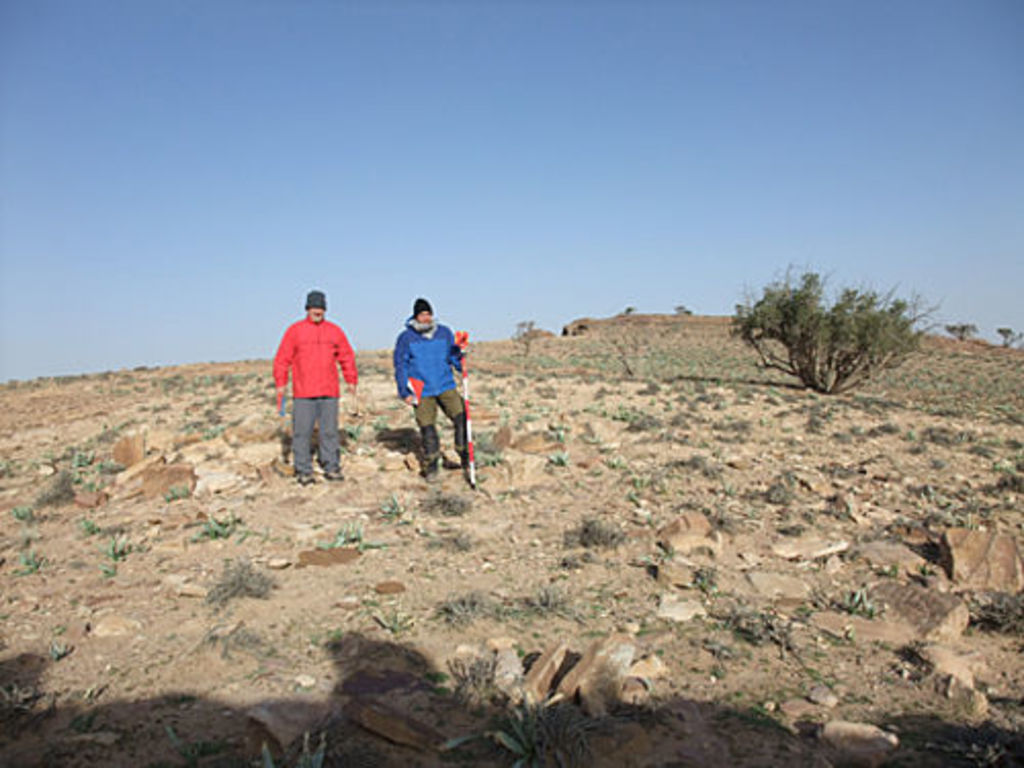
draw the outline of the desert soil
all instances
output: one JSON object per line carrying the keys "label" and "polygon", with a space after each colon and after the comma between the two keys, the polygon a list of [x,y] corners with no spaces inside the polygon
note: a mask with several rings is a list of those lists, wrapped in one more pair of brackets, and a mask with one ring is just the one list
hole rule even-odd
{"label": "desert soil", "polygon": [[[510,734],[517,711],[541,718],[548,750],[580,748],[580,765],[1018,765],[1023,758],[1024,643],[1019,554],[1024,536],[1024,352],[930,339],[919,356],[851,395],[822,397],[758,366],[719,318],[639,318],[592,324],[581,336],[475,344],[470,357],[478,488],[472,491],[457,467],[432,484],[419,477],[412,412],[395,397],[388,351],[360,352],[359,401],[342,397],[345,482],[297,486],[287,459],[287,425],[276,415],[269,361],[181,366],[9,383],[0,389],[0,763],[7,765],[260,765],[264,743],[279,765],[298,765],[306,732],[313,752],[324,736],[326,765],[503,765],[516,757],[496,733]],[[558,678],[529,699],[548,696],[580,655],[614,646],[628,658],[601,670],[601,683],[560,694],[541,713],[519,704],[538,653],[567,650]],[[822,736],[838,720],[883,728],[882,745],[843,746]],[[981,558],[955,544],[969,535],[989,548]],[[440,742],[477,735],[456,747]]]}

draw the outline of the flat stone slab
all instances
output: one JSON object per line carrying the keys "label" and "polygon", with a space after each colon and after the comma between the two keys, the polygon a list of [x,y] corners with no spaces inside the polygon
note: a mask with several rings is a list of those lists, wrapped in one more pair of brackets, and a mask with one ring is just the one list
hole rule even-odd
{"label": "flat stone slab", "polygon": [[699,600],[682,598],[672,594],[663,594],[660,599],[657,617],[675,622],[686,622],[698,617],[707,616],[707,611],[703,603]]}
{"label": "flat stone slab", "polygon": [[900,744],[897,736],[871,724],[837,721],[827,722],[821,731],[820,738],[839,753],[842,765],[872,766],[880,766]]}
{"label": "flat stone slab", "polygon": [[837,638],[848,638],[856,642],[880,642],[895,646],[905,645],[913,641],[917,636],[913,627],[904,622],[881,619],[873,619],[836,612],[823,612],[814,614],[810,623],[818,629],[826,632]]}
{"label": "flat stone slab", "polygon": [[776,542],[772,547],[773,554],[778,557],[790,560],[814,560],[843,552],[849,548],[849,542],[842,540],[829,541],[822,539],[808,538],[810,539],[789,539]]}
{"label": "flat stone slab", "polygon": [[746,574],[746,580],[758,595],[769,598],[803,599],[809,596],[811,592],[810,586],[800,577],[785,574],[762,571],[751,571]]}
{"label": "flat stone slab", "polygon": [[358,559],[362,555],[357,548],[334,548],[332,549],[314,549],[300,552],[298,557],[300,565],[309,566],[327,566],[351,563]]}
{"label": "flat stone slab", "polygon": [[871,565],[877,568],[890,568],[894,566],[906,572],[911,573],[917,572],[921,566],[926,565],[927,561],[904,544],[899,542],[881,541],[875,541],[856,546],[856,555]]}
{"label": "flat stone slab", "polygon": [[919,638],[928,641],[952,641],[959,637],[969,624],[969,612],[967,607],[956,595],[946,594],[912,584],[904,584],[888,580],[873,586],[870,591],[871,597],[876,603],[883,603],[886,610],[886,619],[901,621],[911,626]]}
{"label": "flat stone slab", "polygon": [[396,744],[407,746],[423,751],[434,751],[440,748],[445,739],[442,735],[426,724],[416,720],[380,702],[372,702],[356,699],[345,707],[345,715],[367,730]]}
{"label": "flat stone slab", "polygon": [[1015,539],[1010,536],[993,532],[954,528],[945,531],[942,538],[943,560],[948,574],[957,587],[970,590],[1002,592],[1014,594],[1024,589],[1024,566]]}

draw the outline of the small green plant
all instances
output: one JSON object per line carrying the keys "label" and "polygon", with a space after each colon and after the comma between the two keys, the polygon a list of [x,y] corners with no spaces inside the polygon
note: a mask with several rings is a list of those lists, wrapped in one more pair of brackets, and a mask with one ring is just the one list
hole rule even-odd
{"label": "small green plant", "polygon": [[[327,746],[326,733],[321,732],[319,745],[315,751],[310,751],[310,733],[304,733],[303,750],[293,768],[323,768],[325,759]],[[272,756],[265,742],[261,750],[262,768],[278,768],[275,764]]]}
{"label": "small green plant", "polygon": [[717,571],[714,567],[706,566],[701,566],[694,573],[692,581],[692,585],[702,592],[705,596],[710,597],[718,593],[717,578]]}
{"label": "small green plant", "polygon": [[50,658],[55,662],[59,661],[67,656],[72,652],[73,648],[66,644],[57,640],[53,640],[50,644],[49,651]]}
{"label": "small green plant", "polygon": [[79,523],[79,526],[82,532],[87,536],[92,536],[98,534],[102,529],[93,521],[87,518],[82,518]]}
{"label": "small green plant", "polygon": [[28,506],[16,506],[10,510],[12,517],[19,522],[32,522],[34,519],[34,513],[32,507]]}
{"label": "small green plant", "polygon": [[395,522],[399,521],[404,515],[406,511],[405,507],[399,499],[396,493],[392,493],[387,501],[380,505],[380,509],[383,515],[388,521]]}
{"label": "small green plant", "polygon": [[14,572],[16,576],[24,576],[38,573],[42,568],[45,563],[45,559],[38,556],[32,549],[28,551],[19,553],[19,561],[22,567]]}
{"label": "small green plant", "polygon": [[522,704],[500,721],[496,729],[488,734],[498,746],[510,753],[515,760],[514,768],[543,768],[548,765],[567,766],[586,766],[590,757],[588,734],[597,726],[574,706],[565,704],[551,706]]}
{"label": "small green plant", "polygon": [[75,451],[72,457],[71,464],[72,468],[77,469],[88,467],[94,462],[95,456],[95,452],[91,451],[81,452]]}
{"label": "small green plant", "polygon": [[132,548],[126,536],[115,537],[111,536],[103,550],[108,559],[115,563],[124,560],[131,551]]}
{"label": "small green plant", "polygon": [[170,503],[171,502],[187,498],[192,494],[188,485],[179,485],[177,486],[172,486],[164,495],[164,500]]}
{"label": "small green plant", "polygon": [[875,604],[871,599],[867,589],[862,588],[847,593],[837,607],[852,615],[863,616],[870,619],[874,618],[877,614],[878,610]]}
{"label": "small green plant", "polygon": [[340,527],[333,541],[317,544],[317,549],[326,550],[354,546],[361,552],[370,549],[383,549],[386,545],[365,541],[362,526],[355,523],[350,523]]}
{"label": "small green plant", "polygon": [[362,425],[345,425],[344,430],[347,438],[353,442],[358,442],[362,433],[363,428]]}
{"label": "small green plant", "polygon": [[102,574],[104,578],[109,579],[114,578],[117,574],[117,566],[112,563],[101,563],[100,568]]}
{"label": "small green plant", "polygon": [[391,634],[396,635],[411,629],[415,622],[411,616],[402,613],[397,607],[386,613],[373,614],[373,618],[376,623]]}
{"label": "small green plant", "polygon": [[565,467],[569,466],[569,455],[567,451],[558,451],[548,457],[549,463],[557,467]]}
{"label": "small green plant", "polygon": [[205,539],[213,540],[230,538],[235,532],[242,520],[232,513],[225,519],[219,520],[211,516],[210,518],[204,521],[199,531],[192,537],[192,541],[195,542]]}

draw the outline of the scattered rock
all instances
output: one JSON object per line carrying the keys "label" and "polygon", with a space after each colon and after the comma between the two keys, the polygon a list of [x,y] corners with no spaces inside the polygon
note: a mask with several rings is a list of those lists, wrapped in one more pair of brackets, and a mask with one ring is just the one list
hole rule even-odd
{"label": "scattered rock", "polygon": [[333,548],[324,550],[324,549],[307,550],[299,553],[299,564],[305,566],[327,566],[352,563],[362,555],[357,548]]}
{"label": "scattered rock", "polygon": [[687,511],[660,529],[657,533],[657,543],[666,551],[684,555],[699,547],[707,548],[716,553],[721,545],[721,537],[713,530],[710,522],[705,515],[699,512]]}
{"label": "scattered rock", "polygon": [[499,649],[495,654],[494,684],[499,690],[507,695],[513,700],[517,700],[522,696],[523,674],[522,662],[515,648],[510,648]]}
{"label": "scattered rock", "polygon": [[745,578],[758,595],[772,599],[777,598],[800,600],[809,597],[811,590],[810,586],[800,577],[785,574],[762,571],[749,571]]}
{"label": "scattered rock", "polygon": [[374,588],[378,594],[387,595],[399,594],[406,591],[405,585],[401,582],[391,580],[393,581],[386,581],[376,584]]}
{"label": "scattered rock", "polygon": [[900,742],[896,736],[873,725],[843,721],[831,721],[824,726],[820,734],[821,739],[838,752],[843,764],[865,768],[875,768],[881,765],[898,746]]}
{"label": "scattered rock", "polygon": [[280,442],[273,442],[248,443],[241,446],[236,450],[235,455],[239,461],[254,467],[270,465],[281,457],[281,447]]}
{"label": "scattered rock", "polygon": [[610,706],[617,700],[621,690],[621,685],[635,656],[635,646],[630,638],[619,635],[595,641],[587,650],[579,661],[564,677],[558,687],[558,692],[573,698],[578,695],[583,709],[588,715],[596,717],[605,714]]}
{"label": "scattered rock", "polygon": [[534,662],[526,676],[523,686],[525,695],[528,703],[540,703],[546,699],[550,691],[551,685],[557,672],[562,665],[569,649],[565,642],[558,642],[548,647]]}
{"label": "scattered rock", "polygon": [[267,567],[274,570],[281,570],[290,566],[291,562],[288,558],[282,557],[272,557],[267,562]]}
{"label": "scattered rock", "polygon": [[387,472],[397,472],[404,471],[408,468],[406,462],[407,456],[394,452],[389,451],[379,458],[380,470]]}
{"label": "scattered rock", "polygon": [[108,496],[106,492],[102,491],[82,491],[75,494],[74,503],[78,508],[89,509],[98,508],[107,502]]}
{"label": "scattered rock", "polygon": [[247,710],[246,715],[254,722],[260,724],[277,743],[278,750],[282,751],[305,733],[314,731],[318,723],[322,721],[328,712],[327,706],[312,701],[299,703],[292,700],[264,702]]}
{"label": "scattered rock", "polygon": [[657,617],[676,622],[686,622],[698,617],[707,616],[707,611],[701,600],[682,598],[672,594],[664,594],[660,597]]}
{"label": "scattered rock", "polygon": [[783,715],[793,721],[799,721],[820,716],[817,706],[805,698],[795,698],[786,701],[781,704],[779,708]]}
{"label": "scattered rock", "polygon": [[98,731],[79,734],[72,737],[71,741],[78,743],[83,743],[96,744],[107,747],[115,745],[121,739],[121,734],[110,731]]}
{"label": "scattered rock", "polygon": [[163,497],[175,489],[187,489],[189,494],[195,491],[197,479],[192,465],[185,463],[178,463],[166,465],[155,465],[147,469],[141,476],[141,487],[142,493],[146,498]]}
{"label": "scattered rock", "polygon": [[1011,536],[992,532],[957,528],[946,530],[941,541],[943,562],[948,574],[957,587],[977,591],[1004,592],[1014,594],[1024,589],[1024,566],[1015,539]]}
{"label": "scattered rock", "polygon": [[382,703],[355,699],[346,706],[344,711],[347,717],[367,730],[396,744],[407,746],[423,751],[433,751],[439,749],[445,738],[431,727],[404,714]]}
{"label": "scattered rock", "polygon": [[871,588],[871,597],[886,606],[886,619],[902,621],[910,625],[921,639],[929,641],[951,641],[960,636],[969,623],[969,612],[967,607],[959,598],[912,584],[903,584],[889,579]]}
{"label": "scattered rock", "polygon": [[856,555],[874,567],[884,569],[895,567],[907,573],[915,573],[928,562],[902,543],[886,541],[876,541],[858,545]]}
{"label": "scattered rock", "polygon": [[196,483],[194,492],[196,496],[201,498],[219,494],[225,494],[238,489],[245,484],[245,478],[233,472],[215,471],[200,474]]}
{"label": "scattered rock", "polygon": [[146,457],[145,434],[140,431],[124,435],[115,443],[112,449],[112,457],[115,462],[127,468],[139,463]]}
{"label": "scattered rock", "polygon": [[989,712],[989,701],[983,693],[970,686],[965,685],[959,678],[952,676],[940,684],[942,693],[958,707],[969,719],[978,720],[986,718]]}
{"label": "scattered rock", "polygon": [[139,631],[142,626],[141,622],[130,618],[115,614],[110,614],[99,619],[93,627],[92,634],[96,637],[119,637],[133,634]]}
{"label": "scattered rock", "polygon": [[651,687],[649,682],[639,677],[629,676],[623,681],[619,695],[619,700],[624,703],[629,705],[636,706],[642,705],[650,699]]}
{"label": "scattered rock", "polygon": [[811,539],[785,539],[774,544],[772,549],[773,555],[786,559],[815,560],[846,551],[849,547],[849,541],[828,541],[810,538]]}
{"label": "scattered rock", "polygon": [[835,637],[848,639],[858,642],[880,642],[892,645],[904,645],[914,640],[916,636],[914,628],[905,622],[882,619],[869,619],[864,617],[835,612],[821,612],[813,615],[811,622],[815,627],[830,634]]}
{"label": "scattered rock", "polygon": [[170,574],[164,578],[164,582],[176,596],[187,597],[205,598],[208,594],[208,590],[200,585],[192,583],[189,576],[180,574]]}
{"label": "scattered rock", "polygon": [[828,686],[822,685],[816,685],[808,692],[808,700],[813,703],[830,709],[836,707],[839,703],[839,698]]}
{"label": "scattered rock", "polygon": [[974,688],[976,671],[984,670],[986,666],[983,656],[976,652],[964,652],[939,644],[927,644],[917,649],[921,658],[931,666],[934,674],[943,678],[954,677],[967,688]]}
{"label": "scattered rock", "polygon": [[650,680],[660,679],[666,676],[668,669],[659,656],[655,655],[649,655],[635,662],[629,669],[629,675]]}
{"label": "scattered rock", "polygon": [[316,678],[307,674],[301,674],[295,677],[295,683],[302,688],[312,688],[316,682]]}

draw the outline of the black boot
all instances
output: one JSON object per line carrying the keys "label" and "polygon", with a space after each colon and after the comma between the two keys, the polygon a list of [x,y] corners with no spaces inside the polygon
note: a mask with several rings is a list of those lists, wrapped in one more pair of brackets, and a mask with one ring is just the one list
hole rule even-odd
{"label": "black boot", "polygon": [[454,433],[454,442],[456,450],[460,456],[461,466],[462,470],[467,470],[469,461],[468,450],[466,412],[464,411],[453,418]]}
{"label": "black boot", "polygon": [[425,427],[421,427],[421,432],[423,455],[423,476],[429,480],[437,476],[440,451],[440,446],[439,437],[435,426],[431,425]]}

